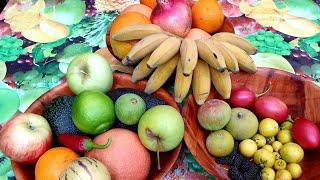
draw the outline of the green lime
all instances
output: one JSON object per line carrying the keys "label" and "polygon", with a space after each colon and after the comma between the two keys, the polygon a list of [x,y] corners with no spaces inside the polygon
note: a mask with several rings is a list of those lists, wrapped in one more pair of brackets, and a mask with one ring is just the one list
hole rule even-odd
{"label": "green lime", "polygon": [[81,131],[88,134],[94,134],[94,135],[102,133],[109,129],[113,126],[115,119],[114,103],[108,96],[103,93],[99,91],[84,91],[78,95],[75,100],[72,107],[72,119],[76,127]]}
{"label": "green lime", "polygon": [[133,125],[138,123],[140,119],[140,118],[146,110],[146,105],[144,101],[141,97],[137,95],[132,93],[127,93],[129,94],[125,94],[119,97],[115,103],[115,112],[118,119],[123,123],[129,125]]}

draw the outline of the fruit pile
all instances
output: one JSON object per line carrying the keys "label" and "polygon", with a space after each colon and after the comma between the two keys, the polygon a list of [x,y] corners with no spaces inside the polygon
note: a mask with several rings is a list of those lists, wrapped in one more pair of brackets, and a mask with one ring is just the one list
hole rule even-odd
{"label": "fruit pile", "polygon": [[99,180],[116,179],[144,179],[148,177],[151,166],[151,152],[157,152],[157,168],[161,169],[160,152],[167,152],[173,150],[181,143],[184,132],[184,123],[179,111],[153,96],[137,90],[125,88],[111,89],[113,82],[113,76],[110,66],[104,58],[97,54],[89,53],[74,57],[67,71],[67,83],[74,95],[59,96],[49,101],[45,106],[41,115],[30,113],[21,113],[6,123],[0,130],[0,150],[13,161],[23,164],[35,164],[35,179],[39,180],[56,179],[95,179]]}
{"label": "fruit pile", "polygon": [[228,175],[232,179],[260,179],[265,180],[296,179],[300,177],[302,173],[302,169],[299,163],[303,160],[304,154],[304,150],[314,149],[320,146],[320,133],[318,127],[311,121],[304,118],[298,118],[292,120],[286,104],[276,97],[264,95],[272,88],[270,84],[268,90],[258,96],[251,90],[245,87],[240,87],[232,90],[231,96],[228,102],[218,99],[210,99],[200,106],[197,113],[197,119],[202,128],[211,132],[206,139],[206,147],[209,153],[215,157],[217,163],[229,165]]}
{"label": "fruit pile", "polygon": [[151,94],[161,87],[170,77],[175,72],[174,94],[176,102],[182,102],[189,92],[190,87],[192,87],[194,97],[198,105],[203,104],[209,95],[211,85],[211,81],[218,92],[225,99],[230,99],[231,85],[230,72],[237,73],[239,69],[249,73],[255,73],[257,69],[253,61],[250,56],[256,52],[256,48],[247,40],[235,34],[227,32],[218,32],[223,25],[224,17],[220,6],[216,0],[203,0],[190,4],[183,0],[157,0],[157,4],[151,12],[128,12],[123,13],[115,19],[110,28],[110,36],[109,40],[114,55],[121,59],[124,65],[135,66],[132,77],[132,81],[134,82],[148,78],[148,82],[144,91],[148,94]]}

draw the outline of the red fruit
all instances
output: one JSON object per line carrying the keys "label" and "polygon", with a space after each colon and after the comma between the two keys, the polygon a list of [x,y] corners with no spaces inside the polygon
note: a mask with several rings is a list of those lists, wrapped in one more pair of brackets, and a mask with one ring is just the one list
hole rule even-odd
{"label": "red fruit", "polygon": [[289,114],[289,111],[286,104],[284,102],[277,98],[272,96],[264,96],[259,98],[258,99],[254,105],[254,111],[255,113],[260,119],[269,118],[276,120],[279,123],[281,123],[286,120]]}
{"label": "red fruit", "polygon": [[69,134],[60,134],[58,138],[59,143],[75,151],[80,152],[85,152],[94,149],[102,149],[106,148],[110,145],[111,141],[109,138],[108,141],[106,144],[96,144],[89,138],[85,136]]}
{"label": "red fruit", "polygon": [[292,136],[295,142],[297,142],[302,148],[307,149],[313,149],[317,148],[320,144],[320,133],[318,128],[315,123],[307,119],[303,118],[297,118],[293,123],[292,132]]}

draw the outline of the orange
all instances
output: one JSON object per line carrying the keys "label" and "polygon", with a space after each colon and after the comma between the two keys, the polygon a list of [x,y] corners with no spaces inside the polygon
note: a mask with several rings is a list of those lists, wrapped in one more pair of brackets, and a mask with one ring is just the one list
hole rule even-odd
{"label": "orange", "polygon": [[119,31],[122,27],[139,24],[151,24],[149,18],[142,14],[137,12],[127,12],[118,16],[113,22],[110,28],[110,42],[112,50],[114,55],[121,59],[123,59],[128,53],[136,42],[138,42],[137,40],[129,41],[123,42],[125,41],[117,41],[112,39],[112,35]]}
{"label": "orange", "polygon": [[140,4],[142,4],[147,6],[151,8],[152,9],[154,9],[155,8],[157,4],[156,0],[140,0]]}
{"label": "orange", "polygon": [[196,40],[197,39],[208,39],[212,36],[210,34],[206,32],[201,29],[197,28],[192,28],[185,37],[185,38],[190,39]]}
{"label": "orange", "polygon": [[192,17],[193,27],[199,28],[211,34],[219,30],[222,25],[224,21],[224,15],[221,7],[217,1],[218,0],[199,0],[199,1],[195,3],[192,7]]}
{"label": "orange", "polygon": [[124,9],[121,13],[122,14],[126,13],[127,12],[138,12],[144,15],[150,19],[151,13],[152,13],[152,9],[149,7],[145,5],[141,4],[135,4],[131,5]]}
{"label": "orange", "polygon": [[43,154],[39,159],[36,164],[35,169],[35,179],[38,180],[55,180],[59,179],[60,175],[63,171],[71,162],[79,157],[79,155],[70,149],[65,147],[56,147],[50,149]]}

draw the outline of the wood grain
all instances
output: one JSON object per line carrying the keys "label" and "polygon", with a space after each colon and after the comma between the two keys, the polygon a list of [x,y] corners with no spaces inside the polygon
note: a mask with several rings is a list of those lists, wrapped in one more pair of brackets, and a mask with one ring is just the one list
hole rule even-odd
{"label": "wood grain", "polygon": [[[272,84],[272,90],[267,94],[277,97],[286,103],[289,109],[290,113],[294,118],[303,116],[313,121],[320,127],[320,115],[319,111],[320,103],[320,88],[311,81],[309,79],[282,71],[266,68],[259,68],[258,72],[254,75],[245,73],[232,74],[232,82],[233,88],[238,87],[245,86],[251,89],[257,93],[263,92],[270,81]],[[228,179],[227,172],[227,166],[220,165],[214,162],[214,157],[209,154],[205,147],[205,140],[209,132],[200,127],[197,118],[197,112],[199,107],[196,103],[192,95],[190,95],[187,100],[182,110],[182,115],[185,121],[185,129],[184,139],[187,146],[199,164],[209,173],[218,179]],[[301,179],[305,180],[316,179],[320,179],[320,172],[318,169],[320,166],[320,147],[312,151],[305,151],[305,156],[301,164],[303,171]],[[217,98],[222,99],[213,88],[208,99]]]}
{"label": "wood grain", "polygon": [[[161,166],[161,170],[158,170],[156,166],[156,153],[151,152],[152,161],[152,165],[150,171],[148,179],[162,179],[170,170],[174,164],[180,152],[182,144],[180,143],[178,147],[171,151],[163,153],[160,153]],[[66,82],[63,82],[62,84],[54,88],[46,93],[40,97],[28,108],[26,112],[29,112],[38,114],[42,114],[43,111],[46,104],[56,97],[64,95],[73,95],[72,91],[69,88]],[[115,73],[113,75],[114,81],[112,89],[125,88],[131,88],[143,91],[146,85],[146,81],[141,81],[135,84],[131,82],[131,76],[126,74]],[[12,167],[15,175],[18,180],[34,180],[34,166],[29,166],[23,165],[13,162],[12,163]],[[161,88],[152,95],[162,100],[167,104],[171,106],[180,111],[178,106],[171,95],[163,89]]]}

